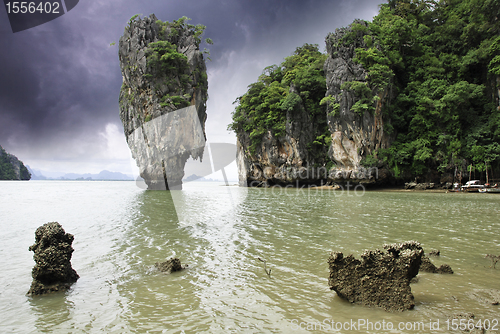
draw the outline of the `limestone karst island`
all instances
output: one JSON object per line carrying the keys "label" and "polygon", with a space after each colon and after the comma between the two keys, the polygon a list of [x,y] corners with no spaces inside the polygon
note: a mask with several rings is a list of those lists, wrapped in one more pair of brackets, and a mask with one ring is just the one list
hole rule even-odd
{"label": "limestone karst island", "polygon": [[143,19],[132,17],[119,43],[119,56],[123,79],[123,83],[120,94],[120,115],[128,144],[140,170],[140,174],[147,184],[149,189],[168,189],[180,187],[184,173],[184,166],[189,157],[200,160],[203,156],[205,137],[206,105],[208,84],[205,62],[199,46],[205,26],[188,24],[185,17],[173,22],[162,22],[153,14]]}
{"label": "limestone karst island", "polygon": [[438,6],[424,1],[390,1],[380,7],[380,13],[369,22],[359,20],[326,36],[326,55],[320,52],[325,46],[304,44],[280,64],[266,67],[256,82],[250,85],[247,92],[236,99],[237,105],[229,128],[237,133],[239,181],[243,186],[262,186],[294,184],[358,184],[391,185],[414,181],[447,188],[456,182],[465,182],[473,175],[486,182],[487,178],[500,180],[500,25],[498,19],[498,6],[494,1],[478,2],[441,2]]}
{"label": "limestone karst island", "polygon": [[[48,126],[53,111],[67,107],[71,117],[58,120],[64,131],[36,131],[29,138],[43,134],[54,147],[30,146],[15,142],[28,133],[22,128],[0,148],[0,180],[0,222],[0,285],[2,289],[0,308],[0,333],[472,333],[492,334],[500,331],[500,175],[500,0],[330,0],[298,1],[272,0],[138,1],[122,0],[120,9],[104,16],[96,8],[111,8],[115,2],[90,1],[43,26],[43,32],[66,27],[64,32],[43,35],[34,30],[13,34],[14,45],[58,52],[56,76],[46,72],[49,53],[19,59],[42,59],[23,68],[44,78],[18,96],[34,95],[48,110],[42,115],[28,103],[18,111],[33,124]],[[121,173],[104,170],[98,174],[41,175],[43,166],[74,166],[82,161],[97,170],[101,165],[120,166]],[[46,99],[46,91],[62,92],[58,86],[73,82],[60,75],[82,82],[82,86],[70,87],[61,99]],[[67,57],[74,66],[65,66],[62,56],[70,55],[67,43],[78,50],[78,57]],[[49,150],[63,152],[67,160],[49,161]],[[68,120],[85,120],[77,128],[88,130],[82,138]],[[141,177],[123,175],[131,166]],[[39,37],[47,48],[29,45]],[[94,112],[77,103],[87,99]],[[17,88],[18,78],[7,84]],[[83,161],[79,155],[92,149]],[[2,61],[12,53],[4,51]]]}

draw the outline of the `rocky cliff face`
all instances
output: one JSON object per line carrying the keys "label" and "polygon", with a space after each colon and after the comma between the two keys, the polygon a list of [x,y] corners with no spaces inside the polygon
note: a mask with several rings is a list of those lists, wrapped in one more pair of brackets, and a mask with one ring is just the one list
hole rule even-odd
{"label": "rocky cliff face", "polygon": [[[320,114],[315,114],[308,111],[307,106],[301,102],[286,112],[285,135],[278,137],[269,129],[253,153],[249,148],[251,143],[251,131],[237,131],[237,162],[241,186],[268,186],[278,184],[292,184],[296,186],[315,184],[380,183],[389,176],[388,170],[363,167],[362,160],[380,148],[388,148],[391,139],[384,131],[383,107],[390,97],[390,87],[373,88],[367,83],[368,71],[361,65],[354,62],[356,48],[367,48],[362,32],[355,31],[351,26],[328,35],[326,39],[328,56],[324,64],[324,73],[326,80],[326,100],[329,101]],[[362,112],[352,110],[356,102],[364,98],[354,89],[347,85],[353,82],[364,84],[373,98],[369,101],[369,110]],[[301,97],[301,92],[292,84],[289,88],[289,94],[295,93]],[[365,21],[355,21],[355,25],[367,27]],[[324,134],[324,146],[317,140]],[[322,97],[313,103],[319,104]]]}
{"label": "rocky cliff face", "polygon": [[8,153],[0,146],[0,180],[31,180],[31,175],[28,170],[23,163],[17,157],[13,155]]}
{"label": "rocky cliff face", "polygon": [[[334,33],[330,33],[326,39],[328,57],[325,63],[325,71],[327,87],[327,96],[334,97],[335,103],[328,105],[328,123],[332,138],[328,154],[331,159],[336,165],[330,179],[337,181],[348,180],[363,182],[381,182],[386,176],[386,171],[381,170],[378,176],[368,174],[361,164],[362,159],[372,154],[378,149],[390,147],[390,138],[384,131],[384,120],[382,114],[382,108],[390,98],[390,86],[381,89],[373,88],[367,83],[368,73],[361,64],[354,62],[356,48],[368,48],[364,40],[362,31],[356,31],[352,30],[352,25],[366,26],[366,22],[356,20],[350,27],[339,29]],[[367,84],[372,96],[377,96],[376,100],[372,102],[374,108],[361,113],[353,110],[353,106],[362,98],[358,92],[348,88],[348,84],[353,82]]]}
{"label": "rocky cliff face", "polygon": [[120,115],[128,144],[140,170],[141,177],[146,181],[149,189],[167,189],[180,186],[184,171],[184,165],[188,158],[202,158],[205,140],[206,103],[208,86],[205,62],[202,54],[199,49],[200,39],[204,27],[186,24],[186,17],[170,23],[158,21],[154,14],[142,19],[132,18],[119,42],[119,57],[123,80],[119,101],[120,105]]}
{"label": "rocky cliff face", "polygon": [[[237,141],[237,163],[239,175],[239,182],[241,186],[259,187],[263,186],[292,184],[297,186],[326,183],[327,173],[327,167],[322,167],[326,162],[326,151],[322,154],[311,149],[311,144],[319,131],[320,124],[325,122],[324,115],[311,116],[302,102],[286,112],[285,135],[281,137],[275,136],[271,131],[267,132],[253,154],[249,152],[250,134],[243,132],[238,134]],[[291,84],[290,93],[301,94],[295,87]],[[315,118],[324,119],[322,121]]]}

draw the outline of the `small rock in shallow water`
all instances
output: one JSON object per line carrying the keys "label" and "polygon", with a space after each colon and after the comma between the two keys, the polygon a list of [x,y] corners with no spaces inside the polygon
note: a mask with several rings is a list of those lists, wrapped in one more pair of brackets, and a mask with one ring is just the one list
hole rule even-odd
{"label": "small rock in shallow water", "polygon": [[158,270],[162,272],[169,273],[182,270],[183,268],[179,259],[177,258],[171,258],[164,262],[157,262],[156,261],[155,266]]}
{"label": "small rock in shallow water", "polygon": [[432,250],[431,252],[430,250],[429,256],[440,256],[440,250]]}
{"label": "small rock in shallow water", "polygon": [[422,258],[422,262],[420,267],[420,271],[423,272],[435,273],[444,274],[452,274],[454,273],[450,266],[448,264],[444,264],[439,267],[439,268],[434,265],[427,256],[423,255]]}
{"label": "small rock in shallow water", "polygon": [[32,270],[32,275],[33,279],[31,287],[28,293],[30,295],[40,295],[57,291],[64,291],[68,289],[72,283],[76,282],[79,277],[75,270],[71,266],[71,260],[73,249],[71,245],[74,239],[73,235],[66,233],[60,224],[55,222],[45,224],[37,229],[35,233],[35,244],[29,247],[29,250],[34,252],[34,259],[36,263]]}

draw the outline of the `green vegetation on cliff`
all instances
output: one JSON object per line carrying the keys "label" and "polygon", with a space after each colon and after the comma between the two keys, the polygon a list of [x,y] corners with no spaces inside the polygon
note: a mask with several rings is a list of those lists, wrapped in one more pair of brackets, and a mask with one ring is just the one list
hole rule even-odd
{"label": "green vegetation on cliff", "polygon": [[[185,47],[192,44],[198,50],[206,27],[200,24],[194,25],[187,23],[190,19],[185,16],[171,22],[158,20],[153,21],[155,38],[143,49],[146,57],[146,67],[142,70],[137,63],[128,65],[127,69],[139,79],[141,88],[146,83],[150,83],[153,92],[158,98],[160,107],[169,111],[187,107],[192,103],[194,90],[200,88],[206,90],[208,86],[206,71],[200,68],[200,64],[194,61],[190,64],[187,54],[195,51]],[[133,103],[136,98],[137,92],[129,89],[129,85],[124,81],[121,91],[124,102]],[[125,33],[130,34],[134,26],[141,24],[141,19],[139,15],[133,15],[125,29]],[[146,122],[152,120],[155,116],[146,112],[142,120]],[[208,44],[213,44],[212,39],[208,38],[204,41]],[[202,54],[209,55],[209,51],[205,49]]]}
{"label": "green vegetation on cliff", "polygon": [[312,151],[317,151],[321,147],[329,145],[329,136],[324,133],[327,129],[326,120],[324,113],[325,108],[320,105],[320,101],[324,98],[326,91],[326,86],[323,66],[327,56],[318,51],[318,45],[306,44],[297,48],[293,54],[285,59],[279,66],[275,65],[266,67],[256,83],[250,84],[248,92],[236,99],[237,106],[233,114],[233,121],[228,128],[238,133],[243,132],[249,133],[251,144],[249,148],[253,155],[257,145],[261,143],[263,136],[270,130],[275,137],[281,137],[285,135],[287,113],[297,108],[304,108],[312,120],[319,125],[320,130],[316,135],[316,140],[309,145],[319,146]]}
{"label": "green vegetation on cliff", "polygon": [[165,94],[161,99],[160,106],[165,107],[172,104],[175,108],[181,108],[189,106],[192,96],[184,93],[190,88],[198,84],[208,88],[207,77],[201,75],[197,72],[192,75],[189,70],[188,57],[182,53],[178,52],[177,47],[182,34],[189,36],[194,38],[194,43],[197,49],[201,42],[201,36],[207,28],[202,24],[194,25],[186,23],[191,19],[184,16],[171,22],[158,20],[156,22],[160,28],[160,36],[163,40],[157,42],[153,42],[148,45],[148,49],[146,53],[147,59],[147,63],[152,73],[163,73],[168,78],[167,85],[180,83],[181,88],[178,95]]}
{"label": "green vegetation on cliff", "polygon": [[[394,141],[389,149],[380,151],[378,157],[384,159],[396,173],[405,172],[417,176],[428,172],[429,168],[443,172],[453,170],[456,166],[460,169],[471,163],[480,171],[485,170],[485,163],[492,164],[498,169],[500,160],[500,111],[498,107],[497,79],[499,67],[499,40],[500,26],[498,19],[500,4],[499,0],[448,0],[444,1],[391,1],[381,6],[380,12],[369,26],[370,36],[377,42],[384,57],[374,62],[380,66],[387,65],[394,74],[394,98],[386,110],[394,128]],[[364,66],[367,51],[361,49],[357,54]]]}
{"label": "green vegetation on cliff", "polygon": [[30,180],[31,176],[28,170],[21,161],[19,161],[14,155],[8,154],[0,145],[0,180]]}
{"label": "green vegetation on cliff", "polygon": [[[384,119],[384,132],[390,135],[392,145],[365,156],[361,164],[367,166],[378,166],[382,160],[396,177],[413,178],[437,171],[442,174],[457,170],[465,172],[471,164],[476,171],[494,168],[496,178],[500,176],[500,41],[500,0],[390,0],[381,6],[378,15],[365,25],[356,23],[351,26],[351,32],[337,42],[344,46],[363,45],[355,50],[354,62],[361,64],[367,73],[366,81],[347,81],[340,89],[353,92],[356,100],[349,110],[360,116],[367,112],[374,113],[382,91],[387,89],[389,96],[380,110]],[[325,81],[322,65],[326,57],[313,46],[305,44],[280,65],[266,68],[257,82],[250,85],[247,93],[237,99],[237,105],[229,128],[238,134],[249,133],[252,152],[269,130],[276,136],[285,136],[286,111],[303,101],[306,110],[313,115],[327,112],[326,104],[331,117],[337,115],[338,103],[333,96],[325,96]],[[325,124],[325,133],[318,133],[316,143],[321,145],[310,147],[320,149],[331,140]],[[363,43],[354,43],[360,37]],[[300,94],[294,93],[293,86]]]}

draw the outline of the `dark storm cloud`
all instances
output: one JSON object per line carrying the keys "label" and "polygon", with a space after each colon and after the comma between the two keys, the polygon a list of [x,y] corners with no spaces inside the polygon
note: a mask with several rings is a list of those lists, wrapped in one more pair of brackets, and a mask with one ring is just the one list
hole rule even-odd
{"label": "dark storm cloud", "polygon": [[[28,146],[36,148],[61,133],[71,136],[83,131],[88,131],[92,125],[112,119],[105,109],[115,104],[117,97],[109,94],[112,88],[120,85],[119,67],[110,65],[115,62],[116,52],[95,43],[88,31],[63,24],[67,22],[55,20],[49,27],[42,26],[15,34],[3,32],[0,41],[0,109],[1,121],[0,142],[7,142],[7,146]],[[62,142],[68,139],[63,136],[58,138]]]}
{"label": "dark storm cloud", "polygon": [[154,13],[159,19],[171,21],[183,16],[191,17],[193,23],[207,26],[205,36],[214,39],[214,46],[201,45],[210,49],[212,62],[208,62],[210,94],[207,129],[207,135],[224,132],[230,120],[231,102],[244,92],[246,86],[256,80],[263,67],[279,62],[304,43],[318,43],[323,51],[326,33],[349,23],[355,18],[370,19],[376,12],[378,1],[368,0],[298,0],[294,1],[256,0],[195,0],[177,1],[96,0],[80,2],[72,11],[53,21],[25,31],[13,34],[8,23],[6,12],[0,7],[0,144],[25,160],[50,159],[86,162],[108,159],[110,143],[124,142],[124,138],[120,139],[121,124],[119,120],[118,95],[122,82],[116,46],[110,46],[111,41],[117,43],[129,18],[135,14],[147,15]]}

